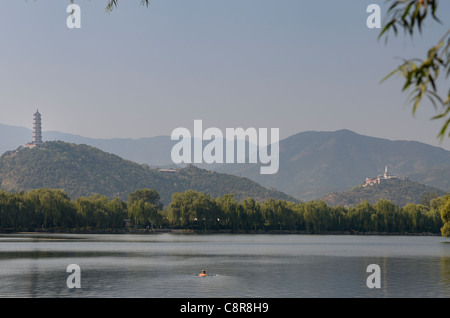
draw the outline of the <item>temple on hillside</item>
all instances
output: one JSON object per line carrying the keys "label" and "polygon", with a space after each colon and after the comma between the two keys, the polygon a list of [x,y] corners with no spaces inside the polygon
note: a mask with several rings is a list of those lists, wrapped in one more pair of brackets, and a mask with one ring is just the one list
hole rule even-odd
{"label": "temple on hillside", "polygon": [[387,166],[386,165],[385,170],[383,175],[380,175],[375,178],[366,178],[366,182],[363,185],[364,187],[369,186],[371,186],[375,184],[379,184],[383,181],[381,180],[396,179],[397,179],[397,177],[389,174]]}

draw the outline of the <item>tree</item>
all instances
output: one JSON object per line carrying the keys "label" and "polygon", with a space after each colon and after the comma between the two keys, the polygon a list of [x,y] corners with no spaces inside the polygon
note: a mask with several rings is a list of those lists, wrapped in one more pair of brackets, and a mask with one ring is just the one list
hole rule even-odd
{"label": "tree", "polygon": [[[434,106],[438,114],[431,119],[443,119],[444,123],[437,135],[443,140],[448,130],[450,135],[450,86],[446,95],[439,96],[437,87],[442,71],[447,79],[450,74],[450,28],[441,38],[438,43],[429,49],[424,59],[405,59],[401,65],[385,78],[388,78],[395,74],[402,76],[405,80],[403,91],[411,90],[411,100],[414,114],[426,96]],[[397,37],[399,29],[403,29],[405,33],[411,36],[417,31],[421,33],[425,21],[431,19],[435,21],[440,22],[436,14],[438,7],[438,0],[389,0],[392,4],[388,10],[388,17],[387,22],[379,35],[380,38],[387,35],[391,29]]]}
{"label": "tree", "polygon": [[130,205],[141,200],[147,203],[154,204],[157,208],[161,210],[163,208],[163,204],[160,201],[160,197],[159,193],[155,190],[151,189],[139,189],[129,194],[128,199],[128,204]]}
{"label": "tree", "polygon": [[385,232],[397,232],[402,229],[401,221],[398,217],[399,213],[398,212],[398,207],[394,205],[391,201],[381,199],[374,205],[374,209],[375,209],[378,216],[378,231]]}
{"label": "tree", "polygon": [[105,206],[108,201],[108,197],[97,195],[93,195],[89,197],[83,197],[77,198],[75,202],[75,206],[76,210],[80,217],[82,221],[80,224],[81,226],[89,228],[109,228],[109,221],[108,214],[106,210]]}
{"label": "tree", "polygon": [[116,197],[110,201],[106,203],[106,210],[108,214],[110,223],[112,228],[123,228],[124,226],[124,222],[123,220],[127,218],[127,206],[125,202],[124,202],[120,199]]}
{"label": "tree", "polygon": [[265,221],[262,215],[260,210],[260,206],[257,201],[251,198],[248,198],[242,202],[243,212],[245,216],[246,220],[245,229],[248,230],[252,230],[261,229],[264,227],[264,223]]}
{"label": "tree", "polygon": [[183,228],[192,228],[194,227],[201,228],[206,231],[213,228],[217,228],[219,220],[223,217],[220,212],[215,200],[214,200],[207,194],[191,190],[189,190],[183,193],[175,193],[172,197],[172,201],[169,206],[169,218],[174,226],[179,226]]}
{"label": "tree", "polygon": [[155,224],[158,220],[158,213],[156,205],[146,202],[143,199],[138,201],[134,201],[128,205],[128,216],[133,220],[133,225],[137,226],[150,226],[150,224]]}
{"label": "tree", "polygon": [[[64,191],[60,190],[47,189],[42,189],[30,190],[28,193],[19,195],[21,197],[23,214],[27,215],[31,220],[20,220],[19,224],[23,225],[27,224],[27,226],[51,228],[54,227],[61,227],[65,228],[74,226],[76,222],[76,211],[68,195]],[[37,221],[31,223],[31,221],[35,215]]]}
{"label": "tree", "polygon": [[442,220],[444,223],[443,227],[441,228],[441,232],[444,237],[450,237],[450,195],[446,195],[442,200],[440,207],[440,213]]}
{"label": "tree", "polygon": [[138,226],[146,226],[155,225],[161,223],[162,216],[157,212],[163,209],[163,205],[160,201],[160,197],[159,193],[155,190],[151,189],[139,189],[129,194],[127,203],[128,207],[128,216],[132,219],[133,225]]}
{"label": "tree", "polygon": [[239,230],[240,224],[238,217],[238,213],[239,205],[235,198],[234,194],[227,194],[222,197],[218,197],[216,200],[216,205],[221,212],[223,216],[223,223],[226,227],[231,229],[231,230],[235,231]]}

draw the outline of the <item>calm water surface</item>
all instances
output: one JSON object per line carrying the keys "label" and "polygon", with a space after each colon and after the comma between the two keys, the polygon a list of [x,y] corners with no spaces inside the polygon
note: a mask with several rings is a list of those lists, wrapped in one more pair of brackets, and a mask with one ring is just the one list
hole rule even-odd
{"label": "calm water surface", "polygon": [[[450,240],[440,237],[394,236],[250,235],[186,235],[169,233],[145,235],[75,235],[17,234],[0,236],[0,297],[170,297],[174,298],[231,297],[280,297],[284,298],[311,297],[450,297]],[[366,271],[368,264],[379,264],[381,271],[381,289],[369,289],[365,283],[369,275]],[[70,274],[66,271],[68,264],[78,264],[81,269],[81,289],[68,289],[66,282]],[[202,278],[196,276],[203,268],[210,276]]]}

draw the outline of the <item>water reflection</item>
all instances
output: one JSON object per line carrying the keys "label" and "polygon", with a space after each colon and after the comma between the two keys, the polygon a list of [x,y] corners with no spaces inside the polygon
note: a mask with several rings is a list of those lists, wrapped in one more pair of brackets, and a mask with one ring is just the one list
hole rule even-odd
{"label": "water reflection", "polygon": [[443,293],[449,295],[450,293],[450,257],[442,257],[441,260],[441,280],[440,278],[441,283],[440,285],[443,289]]}
{"label": "water reflection", "polygon": [[[0,297],[281,297],[285,298],[296,297],[450,297],[450,245],[441,237],[389,237],[266,235],[54,235],[0,235]],[[66,285],[67,274],[66,269],[69,264],[78,264],[81,268],[81,289],[69,289]],[[366,284],[367,275],[366,269],[369,264],[378,264],[381,269],[381,289],[369,289]],[[214,275],[201,279],[196,276],[202,268]]]}

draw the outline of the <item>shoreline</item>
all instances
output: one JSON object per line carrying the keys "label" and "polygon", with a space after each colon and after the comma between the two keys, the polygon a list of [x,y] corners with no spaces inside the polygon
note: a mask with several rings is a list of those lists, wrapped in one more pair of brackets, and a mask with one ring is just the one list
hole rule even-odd
{"label": "shoreline", "polygon": [[0,234],[82,234],[112,234],[123,235],[127,234],[146,235],[153,235],[166,233],[175,234],[200,235],[226,234],[231,235],[235,234],[238,235],[334,235],[351,236],[355,235],[360,236],[432,236],[442,236],[441,233],[424,232],[418,233],[410,233],[406,232],[402,233],[398,232],[369,232],[347,231],[331,231],[314,233],[314,232],[286,230],[271,230],[265,231],[261,230],[247,231],[217,230],[206,231],[202,230],[184,229],[156,229],[152,230],[142,229],[36,229],[32,230],[18,229],[0,229]]}

